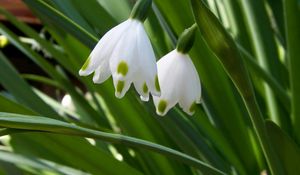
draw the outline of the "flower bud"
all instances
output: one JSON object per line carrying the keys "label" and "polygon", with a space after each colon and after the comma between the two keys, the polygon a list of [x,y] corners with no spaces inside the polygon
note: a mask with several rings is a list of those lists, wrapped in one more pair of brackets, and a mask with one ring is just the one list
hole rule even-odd
{"label": "flower bud", "polygon": [[189,51],[192,47],[194,43],[197,26],[195,23],[194,25],[189,28],[185,30],[184,31],[180,36],[177,43],[177,50],[182,53],[184,54],[189,52]]}

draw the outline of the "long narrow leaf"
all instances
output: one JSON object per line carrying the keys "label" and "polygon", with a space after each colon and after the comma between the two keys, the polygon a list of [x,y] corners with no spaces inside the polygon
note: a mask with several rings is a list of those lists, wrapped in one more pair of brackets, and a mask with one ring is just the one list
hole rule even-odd
{"label": "long narrow leaf", "polygon": [[55,163],[49,161],[34,159],[35,158],[30,158],[20,155],[4,151],[0,151],[0,160],[3,161],[15,164],[18,166],[26,166],[51,173],[63,174],[68,175],[87,175],[87,173],[82,172],[78,170],[73,169],[65,166],[59,165]]}
{"label": "long narrow leaf", "polygon": [[299,28],[300,28],[299,16],[300,18],[299,11],[299,1],[295,0],[286,0],[284,2],[286,26],[285,28],[286,32],[287,44],[287,51],[289,63],[290,75],[291,88],[292,100],[292,120],[294,128],[294,132],[296,136],[298,144],[300,142],[300,110],[299,106],[300,102],[300,83],[299,79],[300,53],[299,44],[300,32]]}
{"label": "long narrow leaf", "polygon": [[96,138],[105,141],[115,143],[125,144],[131,146],[139,147],[154,151],[177,159],[187,163],[198,168],[204,172],[211,174],[225,174],[220,171],[194,158],[182,153],[172,149],[156,144],[146,141],[126,136],[115,134],[106,133],[98,131],[83,128],[66,123],[51,119],[42,117],[20,115],[8,113],[0,113],[0,126],[10,128],[29,130],[38,131],[44,131],[61,134],[82,136],[92,138]]}
{"label": "long narrow leaf", "polygon": [[240,94],[243,98],[245,105],[247,109],[256,133],[258,137],[266,159],[272,173],[277,174],[284,174],[278,158],[273,149],[266,131],[262,114],[258,106],[251,82],[247,70],[244,65],[244,64],[236,45],[233,40],[231,36],[227,33],[225,29],[219,21],[211,11],[205,5],[202,0],[191,0],[192,7],[195,19],[198,26],[201,32],[202,36],[210,47],[214,52],[239,91]]}
{"label": "long narrow leaf", "polygon": [[28,107],[32,110],[37,112],[43,115],[51,117],[57,117],[57,115],[52,108],[51,108],[45,103],[34,93],[30,87],[19,75],[17,71],[7,60],[6,56],[1,52],[0,53],[0,81],[3,86],[11,93],[12,93],[17,100]]}

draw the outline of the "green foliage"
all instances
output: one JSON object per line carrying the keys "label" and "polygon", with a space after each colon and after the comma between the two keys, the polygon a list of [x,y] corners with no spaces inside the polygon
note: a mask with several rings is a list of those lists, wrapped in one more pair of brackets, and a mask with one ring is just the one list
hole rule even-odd
{"label": "green foliage", "polygon": [[[90,77],[80,77],[77,72],[84,64],[90,52],[101,37],[114,26],[128,18],[135,1],[127,0],[88,0],[83,2],[79,0],[25,0],[23,1],[42,22],[43,31],[37,31],[0,7],[0,13],[23,35],[18,35],[5,25],[0,23],[0,34],[8,38],[10,46],[21,52],[46,74],[41,75],[35,74],[22,74],[12,65],[4,47],[0,52],[0,84],[3,89],[0,93],[0,174],[98,174],[102,175],[119,174],[172,174],[176,175],[189,174],[259,174],[266,170],[270,174],[284,174],[293,175],[299,172],[300,153],[299,148],[300,132],[299,128],[300,116],[299,108],[300,90],[298,76],[300,42],[299,27],[299,0],[287,0],[282,3],[264,0],[243,1],[197,0],[153,0],[152,7],[145,22],[145,26],[156,55],[158,59],[176,47],[178,38],[185,29],[197,23],[194,44],[189,53],[199,74],[203,91],[202,104],[193,106],[196,111],[194,116],[188,116],[175,106],[165,117],[157,116],[151,99],[149,103],[142,102],[135,91],[131,89],[123,99],[116,99],[111,78],[102,84],[94,84]],[[68,105],[59,98],[52,96],[38,89],[36,83],[51,87],[58,94],[66,95],[63,101],[70,97]],[[28,44],[24,43],[24,37],[38,44],[39,52],[34,51]],[[121,64],[119,71],[126,74],[128,70]],[[50,39],[40,36],[45,31],[50,34]],[[45,58],[43,53],[48,53],[51,58]],[[163,103],[159,108],[164,111]],[[160,89],[157,80],[156,89]],[[148,91],[148,87],[144,86],[144,91]]]}

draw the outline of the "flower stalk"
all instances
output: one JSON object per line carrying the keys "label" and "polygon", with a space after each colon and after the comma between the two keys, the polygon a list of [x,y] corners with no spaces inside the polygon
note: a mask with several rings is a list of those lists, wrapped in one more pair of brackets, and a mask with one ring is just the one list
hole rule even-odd
{"label": "flower stalk", "polygon": [[194,43],[195,37],[197,26],[197,24],[193,24],[190,28],[186,29],[180,36],[178,40],[177,45],[176,47],[179,52],[184,53],[184,54],[189,52],[192,47]]}
{"label": "flower stalk", "polygon": [[140,20],[138,21],[144,22],[147,17],[152,4],[152,0],[138,0],[134,6],[130,16],[130,18]]}

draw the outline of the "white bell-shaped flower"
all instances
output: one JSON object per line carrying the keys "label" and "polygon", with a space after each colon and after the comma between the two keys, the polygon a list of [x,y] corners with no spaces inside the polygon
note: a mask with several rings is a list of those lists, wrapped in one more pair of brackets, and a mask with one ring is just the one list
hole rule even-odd
{"label": "white bell-shaped flower", "polygon": [[93,78],[94,83],[101,83],[108,79],[112,74],[114,84],[116,97],[122,98],[128,90],[132,82],[133,83],[142,100],[148,101],[150,91],[152,95],[160,96],[160,90],[157,77],[157,72],[156,61],[152,46],[146,33],[143,24],[140,20],[131,18],[113,28],[104,35],[92,51],[88,59],[79,72],[80,76],[86,76],[94,72],[95,72]]}
{"label": "white bell-shaped flower", "polygon": [[166,114],[170,109],[178,103],[181,108],[187,113],[191,116],[195,111],[196,103],[200,103],[201,95],[201,89],[200,80],[196,69],[190,57],[186,54],[182,53],[176,49],[163,57],[157,62],[158,70],[158,77],[160,85],[161,93],[161,97],[153,96],[154,103],[156,107],[157,114],[162,116]]}

